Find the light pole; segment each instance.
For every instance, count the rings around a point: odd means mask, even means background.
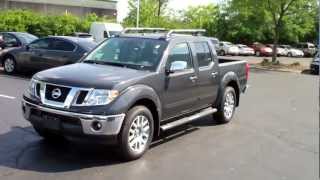
[[[140,0],[138,0],[137,5],[137,11],[136,24],[137,29],[139,27],[139,23],[140,9]]]

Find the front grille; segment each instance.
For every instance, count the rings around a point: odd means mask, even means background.
[[[76,104],[78,104],[78,105],[83,103],[88,93],[88,91],[82,91],[84,90],[80,91],[78,98],[77,96]]]
[[[45,93],[45,97],[47,100],[59,102],[63,103],[66,99],[71,89],[71,88],[59,86],[48,84],[46,84]],[[59,91],[61,92],[60,96],[58,96],[54,97],[53,94],[54,90]]]
[[[40,97],[40,92],[41,84],[40,83],[36,83],[36,92],[35,93],[37,97]]]

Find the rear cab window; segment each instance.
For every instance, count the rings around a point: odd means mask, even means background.
[[[193,43],[194,47],[194,52],[197,58],[199,68],[209,67],[213,61],[213,59],[209,45],[207,42],[195,42]]]

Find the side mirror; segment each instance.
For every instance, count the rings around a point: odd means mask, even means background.
[[[174,72],[183,70],[187,69],[187,62],[183,61],[176,61],[172,62],[170,66],[169,73],[174,73]]]

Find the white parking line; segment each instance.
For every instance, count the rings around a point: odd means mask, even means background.
[[[14,99],[16,99],[16,97],[4,95],[2,94],[0,94],[0,98]]]

